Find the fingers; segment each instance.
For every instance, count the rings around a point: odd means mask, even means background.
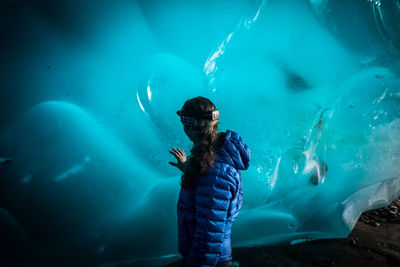
[[[181,154],[183,157],[185,155],[184,151],[178,148],[177,147],[178,150]]]
[[[182,150],[178,148],[176,150],[174,147],[172,148],[173,152],[171,150],[170,153],[173,154],[177,159],[181,158],[185,158],[186,156],[183,150]]]
[[[180,156],[182,156],[182,149],[181,151],[178,147],[177,149],[173,148],[174,152],[175,152]]]
[[[180,154],[179,156],[176,152],[168,151],[173,155],[174,155],[176,159],[179,159],[180,158]]]
[[[173,146],[172,150],[168,151],[179,161],[177,163],[173,162],[168,162],[169,164],[178,168],[181,170],[182,170],[182,166],[183,162],[186,162],[186,156],[183,150],[176,148],[176,150]]]
[[[172,148],[173,152],[173,153],[177,159],[178,159],[179,155],[180,157],[179,153],[174,149],[176,148]]]

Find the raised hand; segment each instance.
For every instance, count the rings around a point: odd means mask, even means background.
[[[182,171],[183,171],[185,166],[187,162],[187,159],[184,151],[178,148],[177,149],[173,148],[172,147],[172,151],[169,151],[170,153],[174,155],[174,156],[177,160],[177,163],[173,162],[169,162],[170,165],[175,166],[181,170]]]

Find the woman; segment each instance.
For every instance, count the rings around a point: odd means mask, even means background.
[[[232,224],[238,214],[242,204],[242,188],[240,170],[245,170],[249,167],[250,155],[250,150],[237,133],[228,130],[224,133],[218,133],[218,127],[219,111],[209,99],[200,96],[186,101],[181,110],[177,112],[183,124],[185,133],[193,143],[191,151],[191,156],[187,159],[184,151],[178,148],[168,151],[176,157],[177,161],[168,163],[179,168],[183,173],[180,184],[181,188],[177,207],[178,223],[178,244],[179,252],[183,257],[183,266],[228,266],[232,258],[231,239],[231,232]]]

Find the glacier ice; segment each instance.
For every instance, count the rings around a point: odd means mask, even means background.
[[[293,244],[307,240],[348,236],[362,211],[384,206],[400,194],[400,38],[398,1],[269,0],[251,1],[121,1],[107,2],[89,1],[84,4],[79,1],[4,1],[0,5],[0,17],[14,28],[0,28],[5,37],[0,47],[5,60],[1,61],[0,136],[0,224],[7,237],[0,245],[30,261],[71,265],[76,262],[88,265],[116,266],[126,264],[157,266],[177,258],[176,202],[178,197],[180,173],[169,165],[171,146],[190,151],[190,144],[175,113],[187,98],[203,95],[210,98],[221,111],[220,130],[232,129],[240,133],[253,152],[250,169],[242,173],[244,201],[240,215],[232,228],[233,247],[281,243]]]

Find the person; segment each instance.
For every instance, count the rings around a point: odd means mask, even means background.
[[[178,249],[183,258],[182,263],[183,267],[206,266],[229,266],[232,259],[231,236],[232,223],[236,218],[242,205],[242,187],[240,170],[248,169],[251,155],[250,150],[241,137],[235,131],[218,132],[219,111],[211,101],[204,97],[199,96],[186,101],[181,110],[177,111],[184,128],[186,134],[193,143],[191,154],[187,159],[185,152],[179,148],[173,148],[169,151],[178,161],[168,163],[178,168],[183,172],[180,183],[181,186],[177,205],[178,225]]]

